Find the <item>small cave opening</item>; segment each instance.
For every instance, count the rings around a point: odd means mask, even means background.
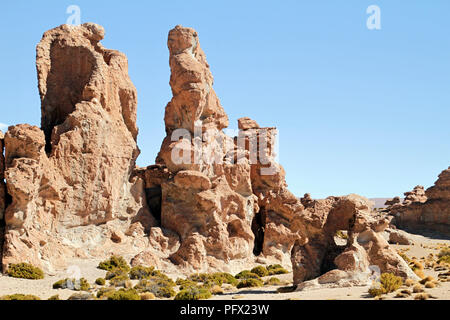
[[[95,58],[92,53],[87,48],[62,46],[58,41],[51,44],[50,55],[51,66],[46,81],[46,91],[42,101],[41,127],[44,132],[46,140],[46,152],[51,154],[51,136],[54,127],[63,123],[69,114],[73,112],[77,103],[83,101],[83,92],[91,77],[95,66]]]
[[[162,190],[161,186],[155,186],[157,187],[147,188],[145,189],[146,195],[147,203],[152,214],[157,221],[159,226],[160,224],[161,226],[161,217],[162,195]]]
[[[254,241],[254,246],[253,253],[255,256],[259,256],[262,252],[263,248],[264,238],[266,219],[266,213],[264,208],[261,208],[259,212],[256,213],[252,221],[252,225],[251,228],[255,238]]]
[[[331,244],[327,249],[323,258],[320,269],[320,274],[322,275],[332,270],[337,269],[337,267],[335,263],[334,262],[335,258],[341,254],[345,250],[346,246],[342,246]]]

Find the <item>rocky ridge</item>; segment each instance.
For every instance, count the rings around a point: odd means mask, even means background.
[[[238,119],[239,133],[233,138],[222,131],[229,126],[228,118],[213,88],[213,77],[195,30],[178,26],[169,32],[168,43],[170,58],[172,98],[165,110],[166,137],[163,141],[155,164],[145,168],[136,167],[135,162],[139,152],[136,142],[138,131],[136,124],[137,93],[128,75],[127,59],[123,53],[103,48],[99,41],[105,36],[103,28],[92,23],[76,27],[65,25],[46,32],[37,48],[37,69],[42,108],[41,128],[25,125],[10,126],[4,138],[5,160],[1,159],[0,174],[4,171],[8,196],[1,196],[3,178],[0,182],[0,214],[3,203],[8,203],[4,217],[5,225],[2,264],[5,270],[10,263],[29,262],[48,271],[65,267],[71,258],[103,258],[113,253],[129,256],[133,265],[143,264],[185,273],[217,270],[235,272],[256,263],[281,263],[294,271],[294,282],[301,289],[320,286],[364,285],[369,281],[374,265],[379,272],[390,272],[405,277],[415,277],[407,265],[381,236],[391,220],[374,212],[369,200],[356,195],[314,200],[307,194],[301,201],[288,190],[284,170],[276,160],[276,128],[262,128],[251,118]],[[338,231],[347,231],[349,241],[338,246],[335,236]]]

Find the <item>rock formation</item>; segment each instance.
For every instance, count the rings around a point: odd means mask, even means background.
[[[393,203],[386,209],[396,218],[392,221],[397,227],[414,232],[438,232],[446,235],[450,235],[450,168],[441,173],[434,186],[424,191],[424,188],[420,186],[415,187],[413,191],[404,193],[406,197],[403,203]]]
[[[127,59],[123,53],[103,48],[99,42],[104,36],[103,28],[93,23],[75,27],[67,25],[46,32],[37,48],[37,61],[38,83],[42,106],[42,129],[28,125],[11,126],[5,136],[5,156],[7,189],[12,201],[5,213],[6,228],[2,262],[4,269],[10,263],[27,261],[48,270],[63,266],[67,258],[75,256],[83,257],[104,256],[112,252],[124,252],[136,251],[146,243],[135,243],[133,237],[127,239],[124,235],[132,224],[138,224],[142,234],[150,228],[154,222],[146,207],[142,179],[131,179],[139,151],[136,144],[137,131],[136,122],[136,91],[127,74]]]
[[[389,246],[388,242],[383,238],[382,233],[389,225],[390,219],[374,212],[368,199],[355,195],[344,197],[332,197],[322,200],[315,200],[306,206],[297,223],[306,226],[305,238],[296,240],[292,253],[292,263],[294,274],[294,284],[298,284],[298,290],[312,288],[363,285],[370,283],[372,271],[393,273],[400,276],[417,279],[417,277],[401,257],[393,250]],[[346,230],[348,235],[348,239],[346,245],[338,245],[334,239],[336,232]]]
[[[223,131],[228,125],[228,118],[213,88],[213,78],[195,30],[178,26],[170,31],[168,42],[170,57],[172,99],[166,107],[165,120],[166,135],[154,165],[144,168],[135,167],[135,160],[138,155],[136,117],[136,91],[127,74],[127,59],[122,53],[104,48],[99,42],[104,36],[104,30],[94,23],[75,27],[65,25],[46,32],[37,48],[37,67],[42,109],[42,129],[28,125],[11,126],[5,136],[5,177],[11,202],[7,207],[5,215],[6,228],[2,262],[4,267],[13,262],[28,262],[50,271],[62,267],[72,258],[103,258],[113,253],[129,256],[133,265],[143,264],[178,273],[221,271],[236,272],[258,263],[281,263],[294,270],[294,282],[302,289],[312,286],[365,284],[374,265],[382,272],[391,272],[405,277],[414,275],[404,262],[380,235],[389,224],[389,219],[374,212],[368,200],[355,195],[314,200],[307,194],[300,200],[287,189],[284,170],[276,160],[276,128],[261,128],[256,121],[244,117],[238,120],[239,131],[235,137],[227,136]],[[349,238],[346,244],[338,245],[335,240],[336,232],[346,230]]]

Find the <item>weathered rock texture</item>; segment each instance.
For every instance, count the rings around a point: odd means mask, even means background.
[[[222,130],[228,126],[228,119],[212,87],[213,79],[203,52],[200,47],[197,33],[192,29],[178,26],[169,33],[172,99],[166,108],[165,121],[167,135],[163,142],[157,160],[158,165],[135,171],[145,182],[148,203],[154,203],[154,213],[161,225],[152,237],[154,243],[163,242],[135,257],[133,264],[152,264],[168,261],[181,268],[195,271],[217,269],[227,271],[254,263],[279,262],[290,268],[292,254],[292,265],[296,284],[318,277],[332,270],[342,275],[335,283],[360,284],[367,282],[370,265],[377,264],[382,271],[414,277],[410,269],[380,235],[390,222],[382,216],[375,216],[368,200],[358,196],[332,197],[325,200],[313,200],[308,194],[300,201],[287,188],[284,169],[275,161],[276,128],[260,128],[256,121],[246,118],[238,119],[239,132],[237,137],[232,138],[225,135]],[[351,238],[346,246],[336,245],[334,236],[338,230],[348,230]],[[362,271],[364,280],[353,281]]]
[[[37,48],[37,68],[42,107],[42,129],[27,125],[11,126],[5,136],[5,156],[7,189],[12,200],[5,213],[6,225],[3,266],[13,262],[29,262],[49,270],[62,267],[72,257],[93,258],[115,253],[129,256],[133,265],[142,264],[152,265],[164,270],[184,273],[215,270],[236,272],[256,263],[280,263],[293,268],[295,284],[306,283],[299,288],[326,285],[359,285],[367,282],[371,265],[376,265],[380,271],[415,277],[404,262],[380,235],[389,224],[389,220],[374,213],[367,199],[355,195],[314,200],[307,194],[300,200],[287,189],[284,169],[276,161],[276,128],[261,128],[256,121],[244,117],[238,120],[239,131],[236,137],[227,136],[223,131],[228,125],[228,118],[213,89],[213,78],[194,29],[177,26],[169,34],[172,99],[167,106],[165,116],[166,135],[154,165],[144,168],[134,167],[139,152],[136,142],[136,91],[127,74],[127,59],[122,53],[103,48],[99,42],[105,34],[99,25],[85,24],[78,27],[62,26],[46,33]],[[338,245],[335,236],[337,231],[346,230],[350,239],[346,243]]]
[[[42,104],[42,129],[28,125],[11,126],[5,136],[6,176],[8,192],[13,199],[5,214],[6,228],[3,261],[4,268],[10,263],[26,261],[48,269],[64,265],[66,259],[75,256],[85,257],[105,256],[113,252],[136,252],[145,245],[144,241],[124,236],[131,225],[139,223],[141,232],[149,229],[153,222],[151,216],[146,210],[143,181],[137,178],[130,180],[139,151],[136,144],[137,131],[136,122],[136,91],[127,74],[127,59],[123,53],[103,48],[99,42],[104,36],[103,28],[94,24],[85,24],[77,27],[65,25],[46,32],[37,48],[37,66],[39,90]]]
[[[4,168],[5,164],[4,153],[4,135],[1,130],[0,133],[0,223],[4,218],[4,212],[6,205],[6,196],[4,178]]]
[[[409,231],[418,233],[423,232],[438,232],[446,235],[450,235],[450,168],[441,173],[434,186],[424,191],[424,188],[420,186],[415,187],[413,191],[404,193],[406,197],[403,203],[394,202],[387,209],[395,218],[393,222],[398,227]]]

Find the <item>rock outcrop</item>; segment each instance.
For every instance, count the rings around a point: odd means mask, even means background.
[[[394,203],[386,209],[395,217],[393,222],[397,227],[414,233],[431,232],[437,232],[446,235],[450,235],[450,168],[441,173],[435,185],[424,191],[424,188],[420,186],[415,187],[413,191],[404,193],[406,197],[403,203]]]
[[[1,130],[0,133],[0,222],[3,221],[4,217],[4,213],[6,206],[6,189],[4,181],[4,172],[5,166],[4,151],[4,135]]]
[[[42,104],[42,129],[28,125],[11,126],[5,136],[5,155],[7,190],[13,201],[6,210],[5,219],[6,228],[3,261],[3,268],[10,263],[27,261],[48,270],[63,266],[67,258],[77,256],[82,257],[105,256],[113,252],[122,252],[130,253],[145,245],[145,238],[136,244],[133,237],[127,238],[123,236],[132,224],[139,224],[142,232],[148,231],[154,222],[146,207],[142,179],[131,179],[139,151],[136,142],[137,133],[136,120],[137,92],[128,76],[127,59],[123,53],[103,48],[99,42],[104,36],[103,28],[93,23],[79,26],[64,25],[45,33],[37,48],[37,66],[39,91]]]
[[[306,226],[306,238],[297,240],[292,251],[292,263],[294,274],[294,284],[298,284],[298,290],[326,287],[334,287],[360,285],[367,285],[371,280],[371,275],[374,270],[381,273],[388,272],[407,278],[418,279],[405,262],[389,245],[382,235],[383,231],[389,226],[390,219],[373,211],[372,204],[368,199],[355,195],[345,197],[331,197],[324,200],[315,200],[305,207],[305,211],[301,215],[298,223]],[[335,241],[336,232],[347,230],[348,239],[346,245],[338,245]]]
[[[380,235],[389,224],[389,219],[374,212],[368,200],[356,195],[313,200],[308,193],[300,200],[288,190],[283,167],[276,160],[276,128],[263,128],[250,118],[238,119],[238,134],[232,138],[222,131],[228,126],[228,118],[213,88],[213,78],[195,30],[178,26],[170,31],[168,42],[170,57],[172,99],[166,107],[165,122],[166,135],[154,165],[144,168],[135,167],[135,161],[138,155],[136,117],[136,91],[127,74],[127,59],[122,53],[104,48],[99,42],[104,36],[103,28],[93,23],[75,27],[65,25],[46,32],[37,48],[37,67],[42,109],[42,128],[26,125],[11,126],[5,136],[5,175],[10,202],[5,213],[5,239],[2,262],[4,268],[11,262],[28,262],[50,271],[62,267],[72,258],[102,258],[114,253],[129,257],[133,265],[152,265],[167,272],[238,271],[258,263],[281,263],[294,271],[294,282],[302,289],[313,286],[361,285],[367,282],[372,267],[406,277],[414,277],[410,269]],[[345,244],[336,244],[335,234],[347,230],[348,240]]]

